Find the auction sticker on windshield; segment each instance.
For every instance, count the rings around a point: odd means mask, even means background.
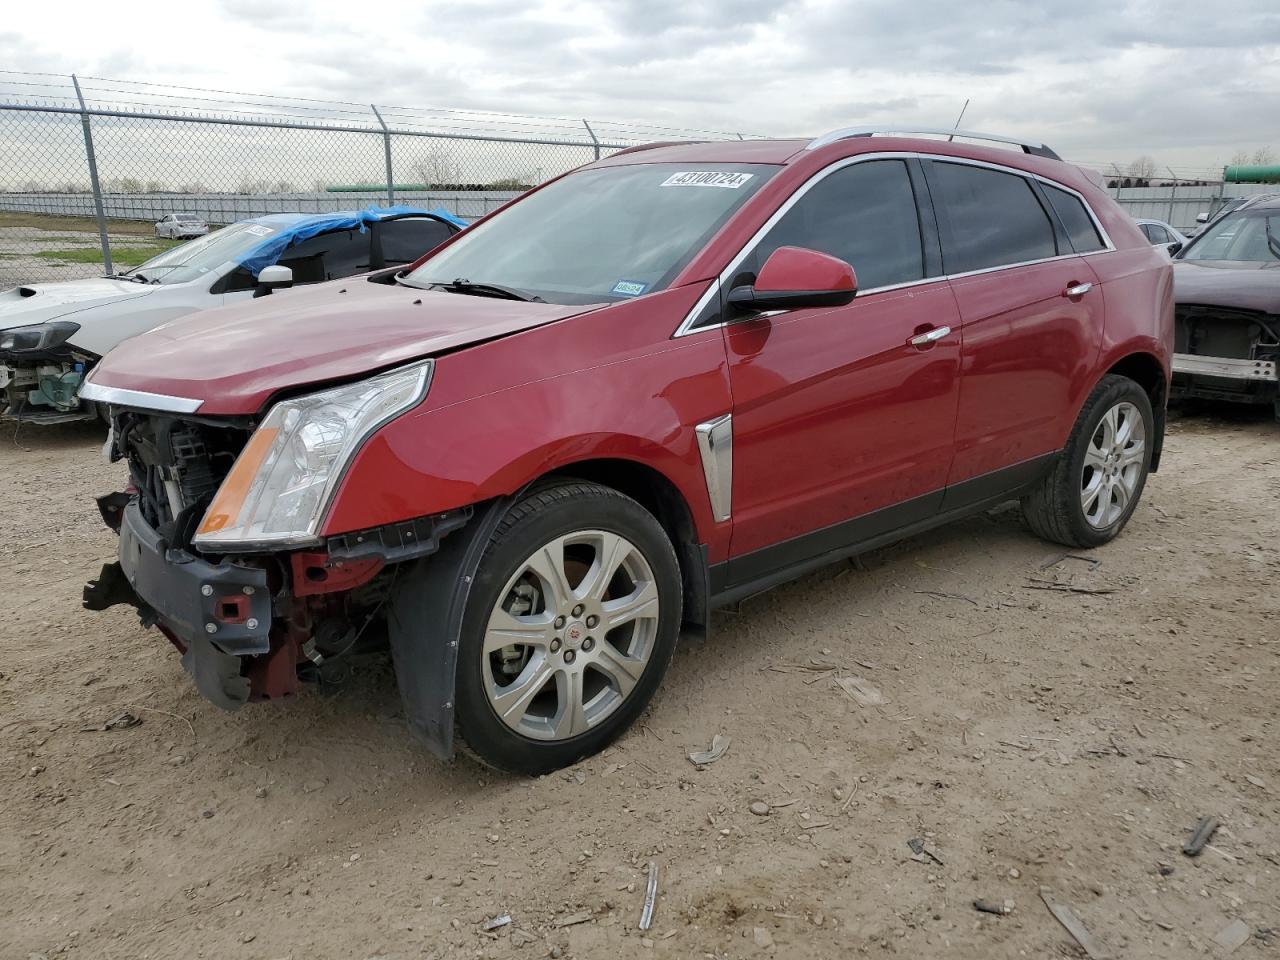
[[[246,227],[246,232],[256,236],[264,237],[270,235],[275,232],[272,228],[264,225],[256,224]]]
[[[688,171],[673,174],[664,181],[660,186],[687,186],[714,187],[734,189],[740,188],[755,175],[749,173],[706,171]]]

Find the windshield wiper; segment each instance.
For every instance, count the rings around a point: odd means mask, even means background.
[[[449,283],[432,283],[431,287],[454,293],[473,295],[496,297],[527,302],[534,302],[545,303],[543,298],[523,292],[514,288],[492,283],[474,283],[464,278],[459,278]]]
[[[146,283],[151,282],[144,279],[141,275],[125,272],[118,272],[107,276],[108,279],[124,280],[125,281]]]

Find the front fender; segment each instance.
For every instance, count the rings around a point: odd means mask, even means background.
[[[327,536],[433,514],[510,495],[548,473],[584,461],[604,459],[637,462],[666,476],[688,503],[699,542],[709,544],[714,562],[728,545],[728,524],[714,521],[694,428],[731,410],[724,343],[719,330],[669,341],[669,330],[646,328],[642,318],[630,327],[621,313],[599,312],[517,334],[438,359],[430,392],[422,407],[386,424],[358,451],[340,485],[320,533]],[[539,366],[564,372],[535,376]]]

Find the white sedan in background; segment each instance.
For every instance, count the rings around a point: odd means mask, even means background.
[[[205,220],[193,214],[168,214],[155,224],[155,232],[157,237],[163,237],[171,239],[187,239],[207,235],[209,231],[209,225]]]
[[[1135,221],[1153,246],[1167,246],[1174,243],[1185,245],[1188,238],[1175,228],[1166,222],[1154,219],[1144,218],[1139,218]]]

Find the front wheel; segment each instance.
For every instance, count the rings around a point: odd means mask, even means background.
[[[482,559],[465,616],[457,670],[456,724],[464,740],[483,763],[523,775],[547,773],[603,749],[630,725],[652,698],[671,660],[681,621],[681,579],[674,550],[660,523],[637,502],[612,489],[589,483],[570,482],[537,490],[515,505],[499,524]]]
[[[1137,505],[1148,476],[1155,437],[1155,421],[1149,397],[1139,384],[1123,376],[1109,375],[1103,378],[1088,397],[1073,429],[1062,457],[1048,476],[1022,501],[1023,513],[1033,531],[1044,539],[1074,547],[1095,547],[1111,541],[1121,532]]]

